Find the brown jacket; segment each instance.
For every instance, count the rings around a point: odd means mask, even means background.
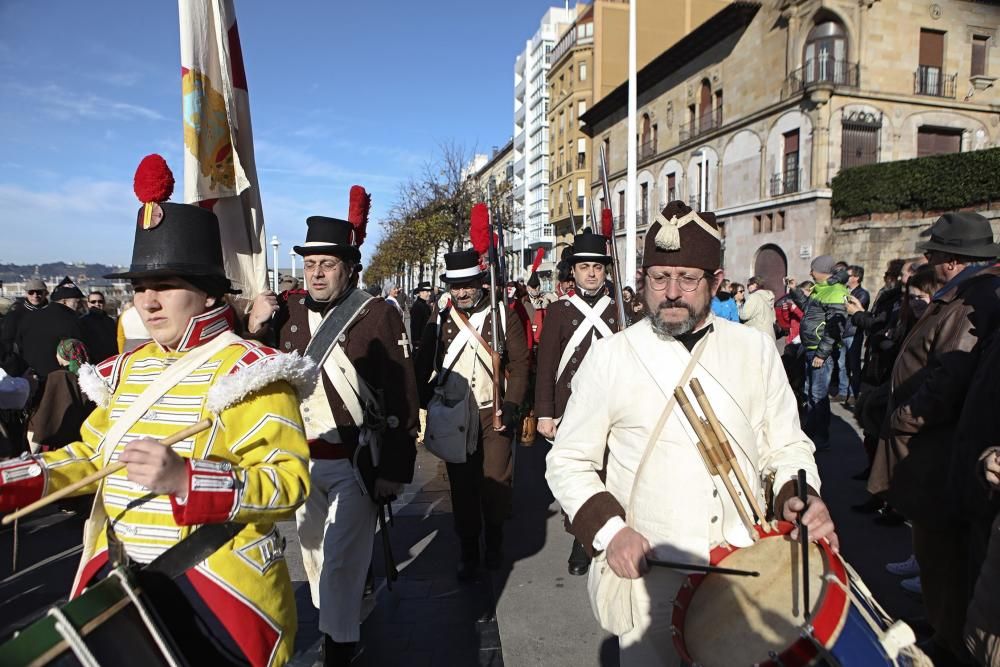
[[[873,464],[867,490],[873,493],[888,491],[890,503],[910,519],[924,523],[948,520],[955,510],[947,479],[953,449],[952,445],[960,412],[987,338],[1000,325],[1000,266],[994,265],[978,272],[934,299],[921,319],[915,324],[903,344],[892,371],[892,389],[887,412],[888,416]]]
[[[595,338],[601,338],[602,334],[595,329],[583,339],[570,359],[560,377],[556,377],[560,360],[567,345],[578,328],[586,324],[586,319],[575,305],[567,299],[550,304],[537,353],[537,373],[535,385],[535,416],[541,418],[561,418],[571,393],[571,381]],[[612,332],[618,331],[617,306],[613,299],[600,315]],[[598,298],[607,292],[603,289]]]
[[[415,436],[418,426],[418,397],[410,352],[398,343],[404,339],[404,326],[397,309],[380,298],[375,298],[366,305],[344,336],[341,345],[346,355],[352,362],[358,374],[376,393],[380,392],[387,423],[383,436],[378,476],[395,482],[407,483],[412,480],[415,457]],[[305,291],[284,292],[279,299],[280,309],[269,326],[254,335],[284,352],[304,352],[311,338]],[[354,422],[346,405],[335,389],[327,374],[323,371],[322,379],[342,442],[352,447],[357,445],[360,429]]]
[[[506,378],[501,402],[509,402],[521,405],[527,392],[530,357],[525,337],[525,326],[516,310],[508,310],[506,314],[505,348],[501,361],[501,369]],[[429,323],[425,329],[419,348],[416,363],[416,376],[421,395],[421,405],[426,406],[433,393],[434,383],[429,379],[434,370],[440,371],[446,351],[459,332],[458,328],[451,318],[449,309],[443,309],[437,320]],[[481,333],[486,342],[492,347],[492,313],[487,315]],[[478,312],[488,308],[488,298],[484,298],[474,312]],[[499,304],[498,309],[504,306]]]

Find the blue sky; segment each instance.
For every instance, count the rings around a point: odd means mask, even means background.
[[[346,215],[349,185],[362,183],[374,196],[368,249],[378,237],[377,220],[388,211],[399,183],[435,156],[440,142],[452,140],[483,153],[512,135],[513,62],[550,4],[541,0],[393,2],[387,0],[274,2],[237,2],[237,13],[249,86],[257,164],[268,236],[279,236],[283,267],[292,244],[303,240],[308,214]],[[182,136],[177,5],[169,0],[141,1],[0,0],[0,259],[0,263],[37,263],[57,260],[128,264],[137,203],[131,179],[141,157],[154,151],[163,155],[182,180]],[[179,181],[173,200],[181,200],[182,189]]]

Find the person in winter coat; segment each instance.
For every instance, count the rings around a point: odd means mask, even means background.
[[[723,284],[713,298],[711,304],[712,312],[717,316],[730,321],[739,322],[739,308],[732,294],[728,289],[727,285]]]
[[[846,317],[845,304],[849,293],[845,285],[846,275],[841,279],[833,275],[835,262],[831,256],[823,255],[813,259],[810,272],[815,284],[808,298],[800,289],[792,290],[792,298],[803,312],[803,317],[800,327],[800,338],[806,353],[806,380],[807,408],[804,429],[814,442],[818,450],[829,448],[830,403],[828,394],[833,368],[833,360]]]
[[[756,329],[772,340],[775,340],[774,326],[775,322],[774,302],[775,300],[774,293],[764,288],[762,278],[753,276],[746,282],[747,296],[740,310],[740,321],[751,327]]]

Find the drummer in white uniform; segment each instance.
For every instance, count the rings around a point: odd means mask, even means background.
[[[794,522],[804,508],[795,494],[794,477],[804,468],[809,486],[803,521],[812,540],[827,538],[836,551],[837,541],[829,511],[819,496],[820,482],[813,455],[814,445],[800,429],[796,402],[773,343],[756,330],[713,317],[710,303],[724,276],[721,267],[721,235],[712,212],[695,212],[677,200],[661,211],[646,236],[643,264],[647,318],[610,338],[596,341],[572,381],[572,393],[547,462],[546,478],[554,495],[570,518],[572,532],[583,545],[598,555],[590,572],[589,592],[600,625],[619,636],[622,665],[678,665],[671,634],[672,603],[685,574],[664,568],[649,569],[646,558],[705,564],[711,548],[724,542],[743,548],[752,544],[751,536],[722,484],[709,474],[697,450],[695,437],[680,410],[673,405],[661,431],[653,433],[686,371],[699,380],[724,427],[760,507],[770,495],[775,516]],[[608,451],[606,482],[598,475]],[[608,387],[629,388],[625,391],[608,391]]]

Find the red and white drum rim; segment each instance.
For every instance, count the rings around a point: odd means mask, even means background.
[[[778,659],[755,663],[763,667],[804,667],[812,663],[819,653],[819,646],[829,648],[840,634],[849,605],[848,593],[849,583],[848,574],[840,557],[834,553],[826,540],[815,543],[823,556],[825,577],[832,577],[843,585],[830,585],[829,580],[818,593],[818,603],[814,604],[814,614],[810,620],[811,639],[801,637],[779,654]],[[677,594],[672,617],[672,624],[675,629],[673,640],[677,652],[686,663],[697,664],[696,660],[690,656],[684,638],[684,627],[687,610],[701,582],[708,575],[699,573],[689,575]],[[760,538],[776,537],[789,534],[794,528],[794,524],[781,521],[770,525],[775,529],[768,531],[760,526],[755,527]],[[709,556],[711,565],[723,565],[726,558],[740,548],[729,546],[719,546],[712,550]]]

